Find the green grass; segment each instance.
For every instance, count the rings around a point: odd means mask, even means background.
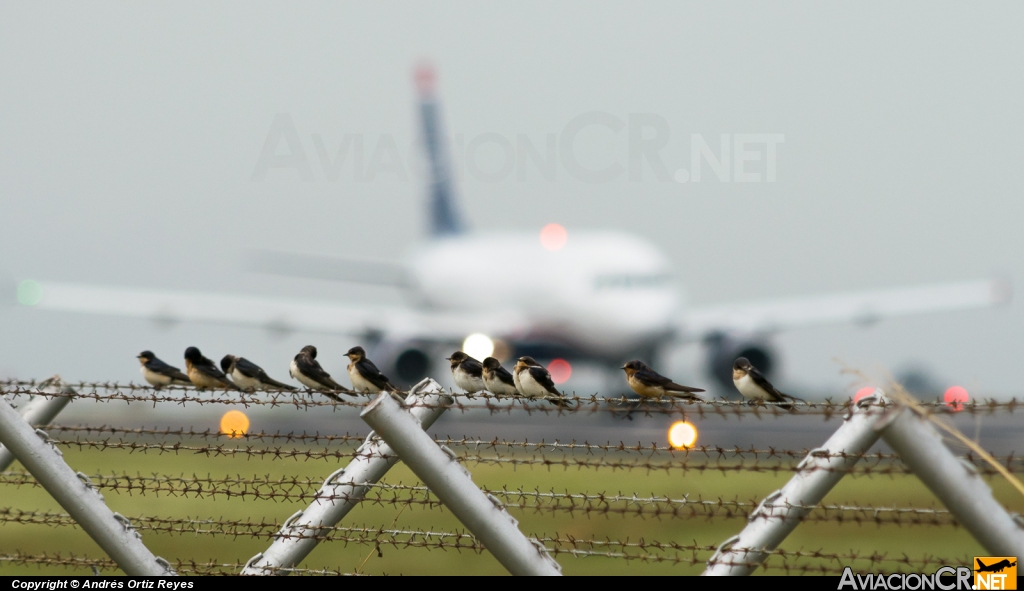
[[[513,467],[480,464],[468,466],[477,484],[491,488],[602,492],[714,499],[758,500],[785,484],[791,473],[657,472],[610,470]],[[954,558],[985,554],[965,530],[948,526],[855,524],[831,522],[801,524],[783,545],[783,549],[835,552],[887,553],[891,556],[938,556]],[[527,534],[571,536],[577,539],[641,540],[714,546],[740,531],[747,521],[740,518],[661,518],[612,515],[604,516],[512,510]],[[131,473],[175,475],[246,476],[302,476],[318,481],[348,461],[246,460],[242,458],[64,449],[65,460],[75,469],[89,474]],[[322,542],[301,566],[352,572],[361,566],[366,574],[505,574],[504,569],[485,551],[382,547],[380,556],[366,543]],[[212,498],[106,490],[102,491],[110,508],[129,517],[142,516],[269,520],[283,521],[308,503],[295,501]],[[144,543],[157,555],[172,560],[243,562],[267,547],[269,539],[263,538],[164,533],[142,530]],[[102,558],[104,553],[78,528],[4,522],[0,530],[0,555],[60,553]],[[902,476],[846,477],[824,502],[890,506],[939,507],[937,501],[914,477]],[[364,503],[352,511],[342,525],[462,531],[461,524],[445,509]],[[650,574],[699,574],[710,552],[698,552],[699,564],[631,561],[602,557],[558,556],[566,575]],[[61,511],[59,507],[41,487],[0,485],[0,509]],[[0,561],[0,575],[68,573],[65,567],[16,565]],[[1002,481],[991,479],[998,498],[1012,510],[1024,511],[1024,500]],[[390,472],[384,482],[414,484],[418,479],[401,463]],[[837,564],[801,559],[800,564]],[[898,566],[889,562],[880,568],[894,571]],[[685,552],[678,555],[689,560],[694,554]],[[658,552],[659,556],[676,556],[671,552]],[[8,470],[22,470],[17,463]]]

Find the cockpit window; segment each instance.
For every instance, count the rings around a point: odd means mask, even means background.
[[[638,274],[622,273],[620,274],[609,274],[596,276],[594,284],[595,290],[620,289],[648,289],[665,287],[670,284],[672,279],[670,275],[666,274]]]

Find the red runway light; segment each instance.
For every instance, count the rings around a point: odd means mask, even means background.
[[[552,223],[544,226],[540,233],[540,241],[543,247],[550,251],[557,251],[564,247],[567,242],[567,230],[561,225]]]
[[[865,397],[869,396],[875,392],[876,388],[869,386],[860,389],[856,392],[853,398],[854,403],[858,402]]]
[[[433,94],[436,77],[436,74],[433,65],[427,61],[422,61],[416,67],[414,77],[417,88],[420,94],[427,95]]]
[[[565,359],[555,359],[549,363],[547,368],[555,384],[562,384],[570,379],[572,372],[571,366]]]
[[[962,411],[963,404],[969,400],[969,395],[966,389],[960,386],[952,386],[945,391],[944,398],[946,405],[952,408],[956,412]]]

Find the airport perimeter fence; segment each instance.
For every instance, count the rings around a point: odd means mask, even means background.
[[[980,417],[1014,414],[1019,402],[972,401],[957,406],[911,401],[904,393],[876,391],[856,401],[794,403],[793,408],[729,401],[640,401],[623,398],[577,397],[542,400],[488,394],[454,395],[429,378],[419,383],[403,398],[389,392],[334,401],[314,392],[227,392],[212,396],[195,390],[106,383],[65,384],[56,377],[43,382],[0,382],[0,486],[36,488],[52,497],[62,510],[25,509],[0,503],[0,526],[81,528],[107,556],[85,556],[57,547],[41,553],[0,546],[0,565],[31,565],[137,574],[364,575],[363,564],[385,547],[390,551],[432,551],[431,572],[450,573],[449,556],[490,554],[511,574],[559,575],[567,561],[607,561],[629,565],[679,565],[702,568],[705,575],[747,575],[759,570],[778,574],[840,574],[847,565],[857,572],[932,572],[938,566],[971,563],[969,556],[880,552],[874,549],[779,548],[798,526],[909,528],[934,536],[927,528],[962,528],[991,556],[1024,556],[1024,522],[995,499],[991,485],[999,481],[1024,494],[1015,474],[1024,473],[1024,459],[1011,454],[995,456],[975,447],[959,455],[950,448],[957,436],[938,420],[954,411]],[[657,444],[538,442],[480,437],[431,437],[427,431],[444,413],[470,411],[558,416],[625,412],[706,420],[729,417],[769,420],[785,417],[836,421],[833,435],[811,450],[696,446],[684,450]],[[193,427],[160,428],[54,424],[59,412],[72,400],[109,404],[254,406],[287,407],[303,411],[321,407],[354,407],[371,430],[367,435],[306,433],[227,433]],[[126,517],[109,509],[104,494],[190,499],[205,509],[218,502],[271,501],[301,508],[288,518],[136,515]],[[479,485],[471,470],[493,469],[628,473],[636,491],[584,491]],[[696,486],[705,475],[768,475],[788,480],[779,490],[750,499],[645,493],[645,475],[686,474],[679,487]],[[942,504],[929,506],[824,502],[844,477],[917,478]],[[519,519],[550,515],[563,524],[600,518],[669,523],[673,539],[597,537],[523,530]],[[309,462],[322,476],[289,473],[246,476],[161,473],[164,454],[261,462]],[[258,542],[263,549],[248,559],[231,561],[201,556],[157,556],[148,549],[155,537],[184,535],[217,539],[225,546],[240,538]],[[152,455],[151,473],[85,474],[68,465],[61,450]],[[330,548],[356,546],[370,552],[358,567],[307,565],[309,554],[322,544]],[[459,528],[396,526],[405,508],[449,512]],[[373,506],[398,510],[392,523],[358,524],[358,514]],[[417,483],[390,482],[385,476],[400,462],[418,478]],[[737,533],[727,539],[705,539],[708,522]],[[869,451],[882,440],[892,452]]]

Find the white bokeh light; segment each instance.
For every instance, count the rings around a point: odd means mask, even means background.
[[[692,447],[696,443],[698,435],[696,427],[691,423],[684,421],[676,421],[670,428],[668,432],[668,437],[670,445],[677,449],[684,449]]]
[[[478,360],[481,360],[492,355],[494,351],[494,342],[488,336],[479,333],[475,333],[466,337],[462,346],[462,351],[468,355]]]

